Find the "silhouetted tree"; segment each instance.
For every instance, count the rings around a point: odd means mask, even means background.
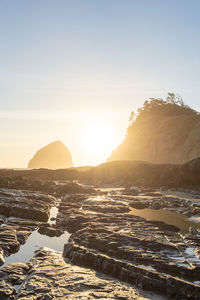
[[[174,93],[168,92],[168,94],[166,98],[166,102],[172,104],[176,104],[176,97]]]
[[[136,121],[144,115],[154,112],[155,113],[160,113],[163,115],[173,115],[189,113],[193,115],[193,116],[197,116],[200,114],[194,110],[187,105],[185,105],[183,100],[182,97],[171,92],[168,92],[167,96],[165,99],[159,98],[149,98],[151,99],[145,101],[142,108],[138,108],[137,113],[136,115],[133,111],[132,111],[129,118],[129,129],[131,129]]]
[[[134,111],[132,111],[129,117],[129,126],[132,126],[134,122],[136,115]]]
[[[183,101],[182,97],[181,96],[177,94],[176,97],[177,101],[176,101],[178,105],[182,106],[182,107],[186,106]]]

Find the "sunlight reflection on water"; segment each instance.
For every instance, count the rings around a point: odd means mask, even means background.
[[[2,267],[10,263],[17,262],[27,263],[32,257],[33,256],[35,251],[42,247],[46,247],[52,249],[56,251],[62,252],[63,250],[64,244],[67,243],[69,238],[70,234],[66,232],[59,237],[50,237],[41,234],[36,231],[34,231],[29,237],[24,245],[21,245],[19,251],[16,253],[9,256],[5,258],[5,263]]]
[[[42,247],[46,247],[56,251],[62,252],[63,250],[64,245],[68,242],[70,235],[67,231],[64,233],[59,237],[50,237],[46,235],[41,234],[36,230],[30,234],[30,235],[24,245],[21,245],[19,251],[7,257],[5,257],[5,264],[1,266],[1,268],[8,264],[15,262],[19,262],[26,263],[33,257],[35,251]],[[53,217],[56,218],[58,212],[58,208],[54,206],[50,210],[50,216],[48,222],[48,223],[52,224],[56,222],[54,221],[49,220]]]

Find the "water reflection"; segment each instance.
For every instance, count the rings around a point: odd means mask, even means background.
[[[180,230],[183,234],[188,233],[190,227],[192,226],[197,229],[200,229],[200,223],[193,222],[188,219],[187,216],[174,212],[162,209],[158,210],[148,209],[135,209],[130,207],[130,214],[131,214],[142,217],[149,220],[160,221],[161,221],[167,224],[174,225],[180,228]]]
[[[19,262],[26,263],[33,257],[35,251],[42,247],[46,247],[52,249],[56,251],[62,252],[63,250],[64,244],[67,243],[69,238],[70,234],[66,232],[59,237],[50,237],[41,234],[36,231],[34,231],[29,237],[26,242],[25,244],[20,246],[20,250],[18,252],[7,257],[5,257],[5,264],[1,267],[3,267],[8,264],[15,262]]]

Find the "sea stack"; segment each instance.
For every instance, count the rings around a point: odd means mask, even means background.
[[[72,157],[70,152],[67,148],[63,143],[59,141],[56,141],[51,143],[37,151],[35,155],[33,157],[29,162],[28,164],[28,168],[42,168],[55,169],[68,168],[73,166]]]

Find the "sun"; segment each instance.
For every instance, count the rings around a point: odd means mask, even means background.
[[[101,156],[104,161],[111,152],[113,147],[113,133],[112,128],[108,124],[102,123],[92,123],[84,130],[83,135],[83,139],[84,145],[87,151],[88,152],[89,152],[91,156],[96,157],[97,161]]]

